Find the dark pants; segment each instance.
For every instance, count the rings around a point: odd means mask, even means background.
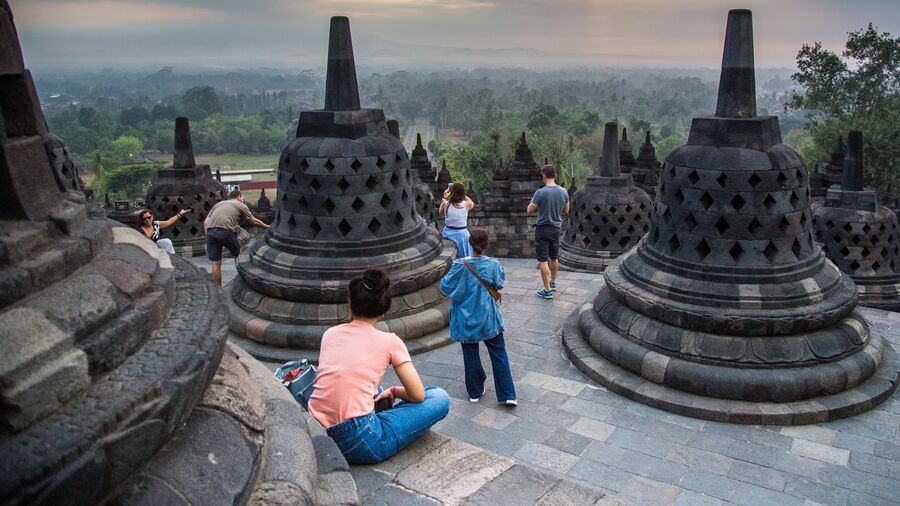
[[[559,256],[560,227],[552,225],[538,225],[535,229],[535,243],[536,255],[538,262],[545,262],[549,260],[556,260]]]
[[[483,341],[489,353],[498,403],[516,399],[516,394],[502,332],[493,338]],[[479,343],[461,343],[463,353],[466,388],[470,398],[480,398],[485,390],[484,385],[486,375],[479,354]]]
[[[206,230],[206,243],[208,258],[211,261],[221,261],[223,247],[227,248],[230,253],[236,258],[239,256],[241,247],[236,233],[232,231],[222,228],[215,227]]]

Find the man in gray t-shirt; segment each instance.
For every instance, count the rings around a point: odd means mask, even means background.
[[[567,214],[570,206],[568,192],[556,184],[556,171],[553,166],[547,165],[541,169],[542,179],[545,186],[536,191],[527,209],[528,214],[537,214],[537,219],[535,231],[535,248],[544,288],[536,294],[542,298],[553,299],[553,293],[556,289],[556,280],[558,271],[559,239],[562,222],[562,214]]]
[[[240,244],[237,234],[239,230],[238,220],[242,216],[249,220],[252,224],[264,228],[269,228],[269,225],[254,217],[244,202],[243,194],[238,190],[234,190],[229,194],[229,199],[216,203],[211,209],[204,222],[208,258],[211,262],[212,274],[215,284],[222,286],[221,267],[222,251],[225,247],[236,259],[240,252]]]

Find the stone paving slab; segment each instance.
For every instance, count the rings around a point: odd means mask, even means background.
[[[561,271],[555,300],[543,300],[533,295],[541,283],[533,260],[501,259],[508,278],[502,305],[507,329],[505,337],[520,406],[507,408],[496,405],[487,352],[482,348],[482,360],[488,373],[487,393],[479,403],[470,403],[463,384],[461,348],[454,344],[413,357],[425,383],[441,385],[451,396],[451,414],[434,428],[436,432],[509,459],[512,463],[607,494],[602,500],[640,501],[649,496],[644,491],[654,490],[670,504],[900,504],[900,399],[896,394],[875,409],[844,420],[792,427],[729,424],[680,416],[625,399],[589,381],[565,357],[557,333],[570,313],[594,295],[603,284],[602,276]],[[414,445],[383,465],[351,468],[365,504],[435,504],[432,499],[400,487],[393,481],[398,472],[432,450]],[[862,308],[870,324],[878,327],[888,341],[900,350],[900,314]],[[553,449],[568,456],[557,460],[555,471],[534,465],[534,454],[523,448]],[[481,414],[488,409],[510,415],[497,424],[497,414]],[[389,371],[384,384],[397,383],[397,378]],[[469,497],[492,497],[487,488],[482,495]],[[485,486],[501,479],[502,472]]]

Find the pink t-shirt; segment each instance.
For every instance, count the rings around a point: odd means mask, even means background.
[[[323,335],[320,350],[318,373],[314,385],[314,392],[308,403],[308,412],[327,428],[349,419],[371,413],[374,408],[373,398],[388,366],[397,366],[411,360],[408,350],[402,340],[395,334],[381,331],[366,322],[353,321],[328,329]]]

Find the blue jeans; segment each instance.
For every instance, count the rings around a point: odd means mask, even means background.
[[[498,403],[516,399],[516,394],[502,332],[493,338],[483,341],[489,351]],[[461,343],[464,362],[466,388],[470,398],[479,398],[483,395],[486,375],[480,359],[478,342],[474,343]]]
[[[436,387],[426,387],[424,402],[414,403],[401,401],[391,409],[377,413],[373,412],[369,414],[346,420],[327,429],[327,433],[335,442],[348,462],[352,464],[374,464],[390,458],[448,414],[450,406],[449,396],[443,389]]]

